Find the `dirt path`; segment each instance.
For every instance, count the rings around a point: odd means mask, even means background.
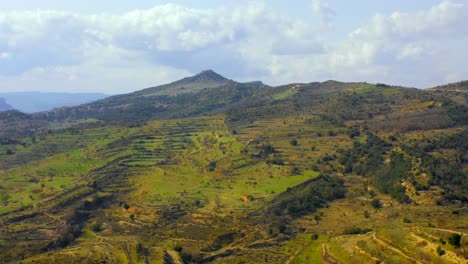
[[[446,232],[454,234],[462,234],[464,236],[468,236],[468,234],[460,231],[456,231],[447,229],[435,228],[431,228],[429,229],[436,230]]]
[[[166,254],[168,258],[168,262],[171,264],[184,264],[183,260],[181,258],[177,252],[173,250],[166,250]]]
[[[373,240],[382,246],[398,254],[415,263],[422,264],[424,264],[423,263],[412,257],[407,255],[399,249],[392,246],[386,242],[380,239],[376,236],[376,232],[373,232],[372,237]]]
[[[291,256],[286,263],[287,264],[293,263],[292,262],[293,260],[308,247],[309,247],[311,243],[306,243]]]
[[[326,244],[328,240],[322,244],[322,258],[326,263],[333,264],[340,264],[341,262],[336,259],[327,252]]]

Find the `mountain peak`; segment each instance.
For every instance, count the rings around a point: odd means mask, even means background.
[[[177,81],[167,84],[159,86],[148,88],[134,93],[146,96],[173,95],[174,95],[192,92],[196,92],[206,88],[214,88],[226,85],[235,82],[224,77],[217,73],[212,70],[205,70],[191,77],[187,77]]]
[[[228,79],[210,69],[209,70],[205,70],[193,76],[192,79],[196,81],[215,81],[219,82],[220,81],[222,82],[229,81]]]

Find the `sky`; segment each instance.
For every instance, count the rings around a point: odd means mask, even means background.
[[[220,0],[179,1],[142,0],[124,1],[99,0],[62,1],[56,0],[0,0],[0,92],[39,91],[124,93],[166,83],[195,74],[203,70],[211,69],[228,78],[238,81],[260,80],[271,85],[332,80],[378,82],[420,88],[424,88],[468,79],[468,0],[397,0],[387,1],[365,0],[344,1],[340,0],[297,0],[293,1],[275,0],[242,0],[234,1]]]

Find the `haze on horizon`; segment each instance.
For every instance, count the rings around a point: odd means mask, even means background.
[[[0,22],[0,92],[33,91],[123,93],[170,82],[210,68],[226,77],[239,81],[260,80],[271,85],[329,80],[378,82],[422,88],[468,79],[468,68],[462,66],[468,59],[468,4],[466,0],[437,1],[433,0],[395,1],[375,1],[301,0],[292,2],[274,1],[189,1],[157,1],[141,0],[123,3],[107,0],[100,2],[88,0],[73,3],[55,0],[19,0],[15,1],[1,1]]]

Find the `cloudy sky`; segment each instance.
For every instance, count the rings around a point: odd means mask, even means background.
[[[423,88],[468,79],[468,0],[439,1],[431,0],[394,0],[390,1],[360,0],[346,1],[338,0],[252,1],[202,0],[198,1],[178,0],[169,1],[147,0],[120,1],[112,0],[84,0],[76,1],[54,0],[0,0],[0,92],[17,91],[51,91],[123,93],[168,82],[197,73],[205,69],[212,69],[229,78],[240,81],[261,80],[271,85],[330,80],[380,82]]]

